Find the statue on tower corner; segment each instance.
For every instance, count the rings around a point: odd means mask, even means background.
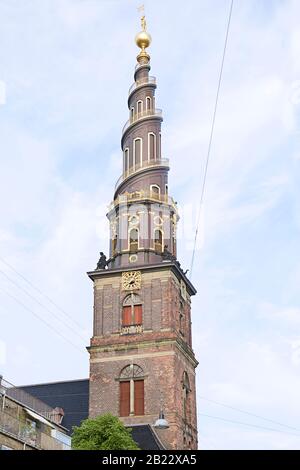
[[[100,256],[99,260],[97,264],[96,270],[101,270],[106,269],[107,265],[107,259],[103,252],[100,252]]]

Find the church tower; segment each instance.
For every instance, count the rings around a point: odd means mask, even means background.
[[[197,435],[195,369],[198,364],[192,349],[191,330],[191,297],[197,292],[184,273],[177,259],[176,229],[179,218],[176,204],[169,194],[168,183],[169,161],[162,154],[161,135],[162,111],[155,107],[156,78],[150,75],[150,57],[146,50],[151,42],[151,37],[147,31],[145,17],[142,17],[142,30],[135,38],[137,45],[140,49],[134,74],[134,84],[130,87],[128,99],[129,118],[122,130],[121,144],[123,156],[123,171],[115,186],[114,196],[107,215],[110,226],[110,255],[108,260],[102,255],[95,270],[88,273],[94,284],[94,317],[93,336],[89,347],[90,359],[90,418],[109,412],[121,418],[126,425],[133,426],[148,424],[152,426],[162,411],[169,425],[167,429],[154,429],[165,449],[197,449]]]

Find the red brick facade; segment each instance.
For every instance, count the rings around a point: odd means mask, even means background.
[[[89,350],[90,354],[90,417],[109,412],[120,416],[120,375],[123,368],[131,364],[135,364],[142,368],[144,384],[144,415],[123,417],[125,424],[153,424],[157,418],[161,405],[170,426],[169,430],[162,430],[157,433],[167,449],[197,449],[197,435],[195,381],[195,368],[197,364],[191,347],[190,296],[182,297],[181,282],[177,269],[170,263],[160,268],[145,267],[142,271],[142,288],[134,292],[141,298],[143,313],[143,332],[134,334],[121,334],[123,301],[129,293],[122,290],[122,272],[94,272],[90,274],[94,281],[95,296],[94,315],[94,333]],[[183,379],[185,373],[189,378],[188,405],[184,413],[184,388]],[[184,319],[180,326],[180,317],[183,313]]]

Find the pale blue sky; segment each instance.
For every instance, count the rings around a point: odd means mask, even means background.
[[[0,215],[0,256],[50,297],[83,328],[72,325],[81,337],[69,329],[71,320],[0,261],[0,368],[6,379],[18,384],[79,378],[88,376],[88,357],[84,350],[91,335],[92,317],[92,285],[85,273],[94,268],[100,249],[107,251],[108,226],[105,217],[106,208],[112,197],[114,184],[121,171],[120,139],[122,126],[127,119],[127,91],[132,82],[137,49],[133,40],[139,26],[136,0],[0,0],[0,91],[6,88],[5,104],[0,104]],[[206,189],[199,247],[192,279],[199,292],[193,303],[194,348],[200,363],[197,376],[199,413],[284,431],[291,435],[220,421],[199,415],[199,448],[300,448],[300,433],[205,401],[203,397],[254,413],[299,429],[300,357],[300,220],[299,216],[300,140],[300,1],[236,0],[233,15]],[[149,29],[154,40],[151,47],[152,73],[158,79],[157,106],[164,109],[163,154],[171,160],[170,190],[181,207],[182,218],[179,230],[179,258],[185,268],[190,266],[194,218],[199,198],[230,0],[199,1],[149,0],[145,2]],[[15,297],[80,349],[75,349],[7,294]],[[37,299],[47,310],[9,281],[6,275]]]

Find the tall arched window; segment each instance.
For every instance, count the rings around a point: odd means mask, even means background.
[[[190,422],[191,413],[190,406],[190,393],[191,391],[189,378],[187,373],[186,370],[183,374],[182,382],[183,392],[183,416],[185,421]]]
[[[160,186],[154,184],[150,186],[150,195],[151,197],[159,200],[160,198]]]
[[[138,102],[137,100],[137,114],[140,115],[143,111],[143,103],[140,99]]]
[[[119,379],[120,383],[120,417],[133,416],[140,416],[144,415],[144,372],[142,368],[136,364],[131,364],[122,369]]]
[[[185,320],[184,309],[183,302],[180,301],[179,312],[179,330],[183,337],[185,334]]]
[[[156,136],[154,133],[150,132],[149,134],[148,132],[148,160],[156,160]]]
[[[132,252],[136,252],[138,251],[139,243],[139,230],[136,228],[134,228],[130,230],[129,235],[129,251]]]
[[[163,233],[161,229],[155,229],[154,232],[154,247],[155,251],[159,252],[159,253],[163,252]]]
[[[134,120],[134,119],[135,115],[134,117],[135,112],[134,107],[131,107],[130,112],[130,121],[133,122]]]
[[[136,325],[142,325],[143,320],[142,315],[142,304],[140,298],[137,294],[132,293],[128,295],[125,299],[123,303],[122,318],[122,326],[124,327]]]
[[[118,238],[116,234],[112,240],[112,256],[115,256],[117,251],[117,248]]]
[[[147,96],[149,97],[146,97],[146,110],[149,111],[151,110],[151,97]]]
[[[134,168],[140,168],[142,164],[142,139],[140,138],[136,138],[134,141],[134,147],[133,164]]]
[[[161,133],[159,133],[159,143],[158,148],[159,146],[158,153],[158,158],[160,159],[162,158],[162,154],[161,145],[162,147],[161,138]]]
[[[127,172],[129,169],[129,148],[126,148],[124,152],[124,172]]]

